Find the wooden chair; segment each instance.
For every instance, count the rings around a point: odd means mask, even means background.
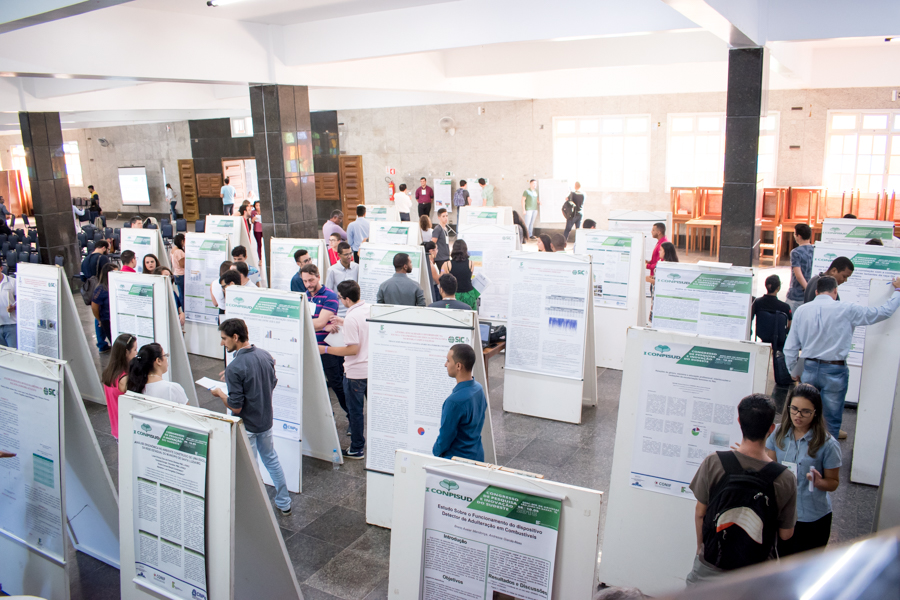
[[[786,197],[782,220],[782,236],[790,235],[789,243],[783,246],[785,252],[789,252],[794,246],[793,234],[796,224],[805,223],[814,229],[816,227],[817,215],[821,197],[828,193],[824,187],[789,187]]]
[[[860,219],[885,220],[886,208],[886,203],[885,201],[886,191],[883,196],[881,192],[873,194],[870,193],[864,194],[857,190],[855,196],[851,198],[851,212]]]
[[[772,232],[772,244],[761,239],[760,248],[760,263],[771,261],[772,266],[776,266],[781,254],[784,209],[788,188],[764,188],[763,193],[763,206],[761,222],[761,236],[768,232]],[[769,250],[772,254],[766,254]]]
[[[696,217],[685,223],[687,239],[686,251],[689,252],[694,247],[702,249],[706,230],[710,231],[710,252],[714,257],[718,253],[721,225],[723,188],[697,187]]]
[[[886,206],[884,220],[894,222],[894,235],[897,236],[900,231],[900,205],[897,204],[897,191],[892,191],[889,198],[886,190],[883,195]]]
[[[673,244],[678,247],[678,240],[680,232],[680,226],[686,223],[690,220],[696,217],[697,197],[697,188],[673,187],[670,192],[671,201],[672,223],[673,230],[671,234]],[[684,246],[687,247],[687,241]]]

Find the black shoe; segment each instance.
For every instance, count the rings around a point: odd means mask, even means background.
[[[281,513],[282,516],[287,517],[291,516],[292,512],[292,510],[290,506],[289,508],[285,510],[279,509]]]
[[[351,431],[348,427],[348,430],[346,432],[346,436],[351,436]]]
[[[342,452],[343,457],[349,459],[357,460],[365,458],[365,454],[364,450],[357,451],[355,452],[345,448]]]

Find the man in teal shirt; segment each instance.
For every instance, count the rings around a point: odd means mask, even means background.
[[[478,182],[482,189],[482,197],[485,207],[494,207],[494,186],[487,184],[485,178],[479,178]]]
[[[487,406],[482,386],[472,378],[472,372],[476,358],[475,352],[472,347],[466,344],[455,344],[448,352],[445,365],[449,376],[455,378],[457,383],[452,393],[443,403],[439,436],[433,447],[433,455],[450,459],[455,456],[478,461],[484,461],[484,453],[481,437]]]
[[[538,207],[540,203],[537,190],[537,182],[533,178],[529,183],[529,188],[524,191],[522,197],[522,205],[525,218],[525,224],[529,239],[535,239],[533,232],[534,224],[537,217]]]

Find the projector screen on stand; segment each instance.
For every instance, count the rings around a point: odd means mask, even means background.
[[[123,205],[150,206],[150,200],[146,172],[146,167],[120,167],[118,170],[118,176]]]

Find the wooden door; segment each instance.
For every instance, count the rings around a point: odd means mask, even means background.
[[[317,200],[341,200],[341,192],[339,182],[339,177],[338,173],[315,173],[316,197]]]
[[[182,205],[183,218],[188,221],[193,222],[199,219],[199,198],[193,160],[190,159],[186,160],[178,160],[180,189]]]
[[[344,224],[348,224],[356,219],[356,208],[358,204],[365,204],[362,156],[341,155],[339,159],[341,209],[344,214]]]
[[[235,200],[237,204],[235,210],[246,197],[246,193],[247,189],[246,184],[244,166],[244,161],[240,159],[232,160],[228,160],[222,159],[223,178],[229,178],[229,184],[235,188]]]

